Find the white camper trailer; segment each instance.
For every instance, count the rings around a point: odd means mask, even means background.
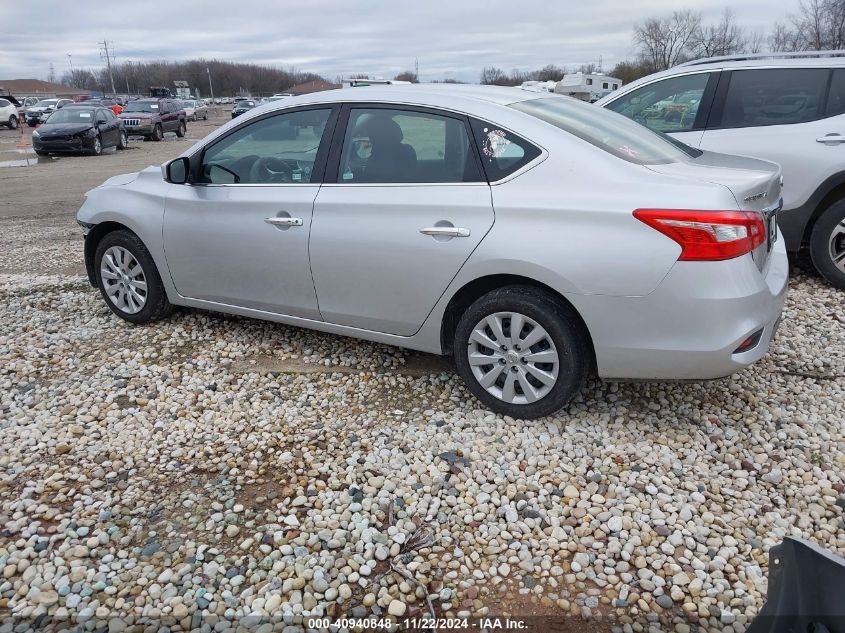
[[[591,102],[595,101],[622,86],[622,80],[604,74],[578,72],[565,75],[561,81],[556,84],[554,92],[558,94],[563,94]]]

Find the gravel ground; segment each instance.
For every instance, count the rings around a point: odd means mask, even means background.
[[[517,422],[479,409],[447,361],[399,349],[252,320],[186,310],[151,326],[135,327],[114,318],[82,274],[81,241],[71,216],[0,218],[0,633],[21,622],[66,629],[76,622],[117,632],[136,621],[149,628],[222,630],[240,625],[286,625],[304,626],[304,616],[427,615],[533,615],[592,619],[591,630],[644,630],[649,624],[679,631],[743,629],[765,600],[769,548],[788,535],[808,538],[845,556],[845,440],[845,329],[841,294],[806,272],[794,272],[782,328],[767,358],[728,379],[702,384],[623,384],[591,382],[583,396],[551,419]],[[64,182],[63,201],[82,194]]]

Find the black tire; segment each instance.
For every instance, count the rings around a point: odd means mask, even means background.
[[[119,150],[123,150],[127,149],[128,145],[128,137],[125,131],[121,131],[119,137],[118,143],[116,147]]]
[[[155,264],[148,250],[137,236],[129,230],[119,230],[107,234],[100,240],[95,252],[94,265],[97,285],[106,304],[112,312],[126,321],[137,324],[143,324],[166,317],[172,313],[173,308],[168,299]],[[121,310],[111,299],[108,295],[102,277],[101,270],[105,253],[113,246],[118,246],[128,250],[142,268],[147,287],[146,301],[142,309],[134,314]]]
[[[102,154],[102,149],[103,149],[101,137],[98,134],[94,139],[94,143],[92,147],[89,151],[90,154],[94,156],[98,156]]]
[[[179,127],[177,128],[176,133],[176,134],[178,138],[182,138],[185,136],[186,132],[186,125],[185,121],[180,121]]]
[[[553,296],[538,289],[522,286],[508,286],[494,290],[475,301],[462,315],[455,331],[453,351],[458,371],[472,393],[487,407],[497,413],[521,419],[532,419],[552,414],[568,403],[583,388],[591,366],[590,344],[581,320],[572,308],[562,303]],[[479,382],[473,373],[467,353],[473,328],[484,318],[498,312],[513,312],[521,314],[534,321],[545,329],[558,352],[559,367],[557,380],[548,392],[536,402],[518,404],[506,402],[489,393]]]
[[[37,125],[37,123],[33,122],[32,123],[28,121],[27,120],[27,125],[30,127],[36,127]]]
[[[834,203],[826,209],[816,222],[811,233],[810,244],[810,252],[813,263],[818,272],[832,285],[839,289],[845,290],[845,260],[839,260],[839,265],[843,268],[838,268],[833,257],[845,255],[845,198]]]
[[[206,121],[208,120],[208,114],[206,111],[204,114],[203,120]]]
[[[46,152],[42,150],[34,150],[37,156],[48,156],[48,152]]]
[[[156,124],[154,128],[154,132],[150,138],[154,141],[163,141],[163,130],[161,124]]]
[[[11,115],[8,121],[8,125],[10,129],[14,130],[18,128],[19,124],[17,116],[13,115]]]

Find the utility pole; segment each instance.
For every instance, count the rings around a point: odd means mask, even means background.
[[[111,43],[112,48],[111,55],[109,49],[109,42],[104,39],[102,43],[101,58],[105,57],[107,65],[111,87],[112,96],[116,95],[116,91],[112,72],[111,63],[111,58],[113,55],[113,43]]]
[[[212,84],[212,80],[210,71],[210,67],[209,69],[208,65],[206,69],[209,83],[209,87],[212,104],[214,104],[214,96]]]
[[[414,72],[416,80],[419,84],[420,79],[419,78],[419,65],[418,58],[415,58],[415,72]]]
[[[56,80],[54,64],[51,61],[49,65],[49,70],[48,81],[51,83],[55,83]]]
[[[73,76],[74,70],[72,62],[72,54],[68,52],[67,57],[68,59],[71,72],[71,76],[72,74]]]

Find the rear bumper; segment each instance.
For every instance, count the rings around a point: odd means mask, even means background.
[[[755,362],[764,356],[777,329],[785,300],[788,280],[788,263],[784,241],[781,236],[777,241],[762,274],[749,255],[721,262],[677,262],[654,292],[644,297],[568,296],[587,324],[594,343],[598,373],[603,379],[705,380],[729,375]],[[759,339],[753,347],[741,353],[733,353],[747,338],[761,331]]]

